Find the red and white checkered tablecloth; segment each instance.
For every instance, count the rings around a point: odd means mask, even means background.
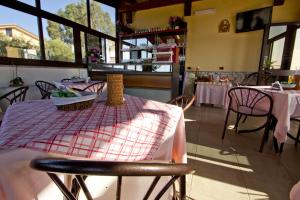
[[[135,161],[142,160],[150,160],[163,157],[162,154],[171,155],[177,152],[177,157],[184,160],[185,149],[185,145],[179,156],[178,151],[172,146],[175,144],[185,143],[185,139],[184,124],[179,132],[176,128],[181,120],[183,114],[181,108],[171,105],[126,95],[124,105],[117,107],[110,107],[105,105],[105,102],[96,103],[89,109],[78,111],[59,111],[50,100],[29,101],[15,104],[8,109],[4,117],[0,131],[0,150],[10,150],[18,148],[24,148],[44,152],[79,157],[101,160]],[[184,139],[184,141],[172,141],[177,138]],[[176,137],[175,134],[182,134]]]

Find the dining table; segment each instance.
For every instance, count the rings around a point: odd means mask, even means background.
[[[120,106],[107,106],[104,100],[94,102],[92,107],[84,110],[70,111],[64,111],[58,110],[51,100],[34,100],[16,103],[9,107],[4,116],[0,130],[0,200],[7,200],[19,199],[28,200],[58,199],[61,194],[44,172],[33,170],[29,165],[30,161],[35,158],[52,156],[73,159],[82,159],[104,161],[121,161],[150,162],[157,161],[168,162],[172,160],[178,163],[187,163],[186,143],[184,119],[182,108],[172,105],[128,95],[124,95],[124,103]],[[124,199],[141,199],[141,192],[137,192],[143,189],[143,178],[138,181],[130,181],[130,184],[124,184],[131,188],[124,195]],[[104,183],[104,190],[95,194],[101,199],[112,199],[112,186],[117,182],[100,178],[97,182],[97,188]]]
[[[228,82],[196,82],[196,89],[195,94],[196,98],[195,103],[196,106],[201,106],[201,104],[211,104],[217,107],[221,107],[226,108],[228,107],[229,99],[227,94],[229,89],[231,88],[231,84]]]
[[[287,140],[288,136],[288,132],[290,129],[291,118],[295,118],[300,117],[300,90],[290,90],[292,89],[284,90],[278,90],[271,87],[273,86],[246,86],[248,87],[255,88],[261,90],[266,93],[270,95],[273,101],[273,105],[272,114],[274,119],[275,117],[276,121],[274,131],[274,137],[277,141],[278,143],[282,143],[282,144]]]

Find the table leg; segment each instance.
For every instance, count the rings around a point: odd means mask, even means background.
[[[180,179],[180,189],[179,187],[180,191],[180,200],[185,200],[186,198],[186,176],[181,176]]]

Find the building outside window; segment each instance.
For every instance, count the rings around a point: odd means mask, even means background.
[[[5,28],[6,36],[11,37],[13,36],[12,32],[12,28]]]

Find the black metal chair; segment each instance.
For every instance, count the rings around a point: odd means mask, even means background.
[[[61,191],[68,200],[75,200],[78,193],[78,190],[72,193],[58,177],[55,173],[61,173],[69,175],[75,175],[75,180],[82,190],[88,200],[92,200],[93,199],[84,181],[84,176],[118,176],[116,198],[118,200],[121,198],[121,194],[122,176],[156,176],[143,199],[148,199],[162,176],[171,176],[171,178],[155,197],[155,199],[160,199],[172,184],[179,178],[194,171],[189,165],[185,164],[149,163],[127,162],[110,162],[98,161],[76,160],[69,160],[57,158],[42,158],[40,159],[36,159],[31,162],[31,167],[38,170],[45,171]]]
[[[21,102],[25,100],[27,91],[29,88],[28,86],[24,86],[13,90],[1,96],[0,97],[0,101],[5,101],[10,105],[11,105],[15,102]],[[0,120],[0,126],[2,121],[2,116]],[[0,113],[0,115],[5,115],[2,113]]]
[[[290,133],[288,131],[287,135],[288,133],[288,137],[289,137],[295,141],[294,145],[295,145],[296,148],[297,146],[300,141],[299,142],[300,134],[300,118],[292,118],[289,120],[294,121],[299,123],[298,131],[297,132],[297,136],[295,137]]]
[[[241,85],[248,86],[252,86],[257,85],[258,78],[259,74],[258,72],[253,72],[255,73],[250,73],[250,74],[246,76],[240,84]],[[262,71],[261,75],[260,79],[261,77],[261,83],[265,85],[268,85],[273,82],[272,77],[272,73],[269,71],[263,70],[265,71]]]
[[[229,105],[225,121],[223,130],[222,139],[224,139],[227,127],[228,119],[231,111],[236,112],[237,116],[235,127],[236,130],[240,120],[242,116],[249,117],[247,116],[256,117],[267,117],[266,122],[261,126],[257,128],[250,130],[243,130],[239,131],[240,133],[244,132],[252,132],[260,130],[265,128],[264,134],[262,140],[260,147],[259,152],[263,151],[264,144],[268,137],[269,132],[271,124],[272,115],[273,101],[271,96],[257,89],[248,87],[235,87],[228,90],[228,95],[230,99]]]
[[[37,81],[36,80],[35,84],[38,88],[42,96],[42,99],[46,99],[47,97],[49,100],[51,93],[51,91],[55,89],[57,87],[53,84],[45,81],[39,81],[41,80]]]
[[[189,109],[192,105],[195,100],[195,95],[191,96],[186,96],[184,95],[177,97],[173,99],[166,103],[176,105],[182,107],[183,111],[185,111]]]
[[[76,90],[79,91],[84,91],[93,92],[98,94],[102,93],[103,89],[105,85],[105,82],[100,81],[98,82],[92,83],[92,84],[81,90],[76,88],[71,88]]]

